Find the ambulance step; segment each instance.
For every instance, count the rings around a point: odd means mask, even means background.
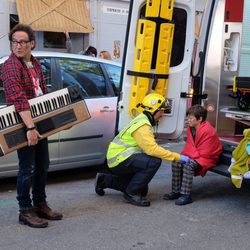
[[[220,164],[215,167],[211,169],[210,170],[210,171],[215,173],[218,174],[225,176],[230,178],[231,177],[229,172],[228,171],[229,166],[228,165]]]
[[[228,170],[229,165],[228,167],[228,165],[220,164],[217,165],[217,166],[209,170],[210,171],[217,174],[230,178],[231,178],[230,172]],[[243,184],[244,183],[249,185],[250,183],[250,179],[246,178],[244,178],[243,180]]]

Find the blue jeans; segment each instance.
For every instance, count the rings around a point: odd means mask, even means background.
[[[104,187],[114,189],[119,191],[126,192],[133,195],[137,195],[143,192],[143,191],[148,185],[151,180],[161,165],[162,159],[150,156],[144,153],[140,153],[138,154],[134,154],[114,168],[111,168],[110,171],[114,175],[104,175]]]
[[[18,155],[19,161],[19,170],[17,178],[17,198],[19,205],[20,211],[26,210],[32,208],[32,203],[30,195],[30,189],[32,186],[32,195],[33,205],[35,206],[46,201],[46,195],[45,188],[47,176],[49,165],[49,159],[48,142],[47,138],[46,138],[39,141],[37,145],[33,146],[27,146],[16,151]]]

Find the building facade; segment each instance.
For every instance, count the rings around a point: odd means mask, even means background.
[[[123,54],[124,41],[125,37],[129,6],[129,0],[89,0],[87,5],[90,19],[94,31],[91,33],[75,33],[69,32],[73,47],[73,53],[78,53],[85,50],[90,45],[96,47],[99,52],[103,50],[109,51],[114,60],[121,62]],[[13,26],[19,22],[19,19],[15,0],[1,0],[0,5],[0,19],[1,23],[0,30],[0,56],[8,54],[10,50],[8,38],[8,33]],[[36,50],[43,50],[52,51],[67,52],[65,40],[65,34],[62,32],[49,32],[37,31],[36,34],[37,41]],[[65,26],[65,31],[67,30]]]

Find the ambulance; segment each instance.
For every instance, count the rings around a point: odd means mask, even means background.
[[[161,138],[172,140],[178,139],[182,136],[185,125],[186,110],[192,104],[202,104],[208,109],[208,120],[215,128],[223,144],[224,151],[219,165],[212,170],[215,172],[230,177],[228,170],[231,160],[232,152],[243,138],[243,130],[249,128],[250,123],[249,100],[248,89],[250,89],[250,73],[248,69],[250,60],[250,46],[246,38],[250,36],[249,30],[250,2],[242,0],[159,0],[131,0],[127,28],[122,68],[121,91],[118,103],[118,131],[140,112],[138,105],[146,94],[153,92],[157,92],[168,98],[170,104],[170,108],[161,121],[157,130]]]

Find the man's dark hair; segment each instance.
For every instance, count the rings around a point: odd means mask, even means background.
[[[9,34],[9,40],[12,41],[12,37],[15,32],[22,31],[28,34],[29,40],[30,41],[35,41],[35,35],[33,30],[29,25],[23,24],[20,23],[20,24],[15,25],[12,29]]]
[[[94,54],[96,58],[97,56],[97,49],[95,47],[91,46],[89,46],[85,52],[84,55],[89,55]]]
[[[187,110],[186,114],[187,116],[189,115],[193,115],[197,120],[201,117],[202,118],[202,122],[204,122],[206,120],[207,116],[207,110],[202,106],[198,104],[197,104],[195,105],[194,105]]]

